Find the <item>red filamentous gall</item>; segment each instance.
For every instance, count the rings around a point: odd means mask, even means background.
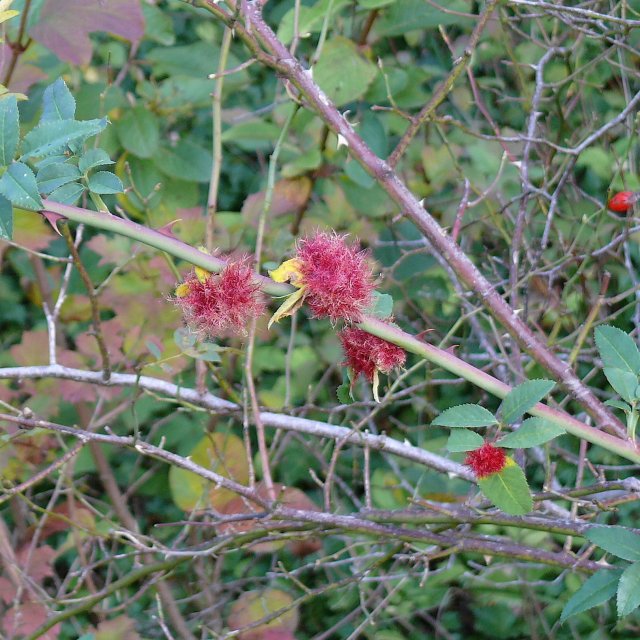
[[[227,333],[246,334],[246,328],[250,321],[265,312],[266,306],[264,297],[254,279],[254,273],[247,259],[231,262],[218,274],[208,273],[201,269],[193,271],[176,290],[175,302],[182,310],[186,321],[192,328],[204,337],[212,338]]]
[[[406,354],[403,349],[385,340],[354,327],[348,327],[339,332],[338,336],[342,344],[346,359],[345,364],[353,370],[355,380],[362,373],[371,383],[374,379],[374,373],[378,371],[386,374],[404,365],[406,360]]]
[[[296,256],[302,284],[305,288],[305,300],[315,318],[327,317],[334,323],[341,319],[350,322],[357,322],[361,320],[365,310],[370,304],[374,287],[372,270],[367,260],[367,253],[352,245],[346,244],[345,238],[334,233],[321,232],[299,241]]]
[[[507,460],[504,450],[494,446],[486,441],[479,449],[469,452],[466,457],[464,463],[472,469],[478,479],[484,478],[500,471],[506,466]]]
[[[638,194],[635,192],[627,191],[615,193],[608,202],[608,209],[617,213],[627,213],[634,205],[638,199]]]

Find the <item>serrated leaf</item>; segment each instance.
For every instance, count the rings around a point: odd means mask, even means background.
[[[338,400],[341,404],[350,404],[353,402],[353,398],[351,390],[351,385],[348,383],[343,383],[336,389],[336,393]]]
[[[607,325],[604,325],[597,328],[595,332],[595,341],[605,368],[615,368],[632,373],[636,375],[640,375],[640,352],[636,343],[631,337],[621,330],[615,327]]]
[[[38,169],[42,169],[46,166],[53,164],[58,164],[67,162],[70,156],[63,154],[45,157],[33,163]]]
[[[43,95],[43,110],[41,122],[51,121],[70,120],[74,118],[76,107],[76,102],[63,79],[59,77],[55,82],[46,88]]]
[[[16,151],[19,138],[19,114],[15,95],[10,95],[0,100],[0,164],[5,167],[12,162]]]
[[[507,457],[507,465],[500,471],[483,478],[478,479],[478,484],[483,494],[496,506],[504,512],[511,515],[523,515],[530,512],[533,508],[533,501],[526,478],[522,469],[511,458]]]
[[[489,426],[497,423],[495,416],[482,406],[475,404],[463,404],[448,409],[441,413],[432,423],[433,426],[440,426],[457,428],[471,427],[476,428]]]
[[[561,623],[565,622],[569,617],[583,612],[600,605],[610,600],[616,593],[617,588],[621,572],[616,570],[601,570],[589,577],[576,593],[571,597],[564,607],[560,619]]]
[[[38,171],[37,178],[38,187],[40,192],[45,194],[49,194],[63,185],[76,180],[80,177],[80,171],[75,165],[66,163],[49,164],[43,167]]]
[[[618,586],[617,595],[617,605],[618,617],[621,618],[633,612],[640,604],[640,563],[634,563],[626,568],[621,575]]]
[[[638,386],[638,376],[630,371],[609,367],[605,367],[603,371],[612,388],[627,402],[634,402],[636,390]]]
[[[8,199],[14,206],[25,209],[36,211],[42,210],[43,206],[34,173],[27,165],[20,162],[15,162],[8,166],[7,170],[0,179],[0,193]]]
[[[610,526],[601,525],[590,527],[585,534],[586,538],[607,552],[620,558],[633,562],[640,561],[640,535],[620,526]]]
[[[501,405],[500,414],[503,421],[508,424],[512,424],[518,420],[530,409],[538,402],[548,394],[556,383],[550,380],[540,379],[538,380],[529,380],[515,387],[504,399]]]
[[[0,195],[0,239],[12,240],[13,234],[13,208],[10,201]]]
[[[463,429],[454,429],[449,436],[446,447],[449,452],[464,452],[477,449],[483,445],[484,439],[478,434],[470,430],[462,428]]]
[[[495,444],[500,447],[511,448],[527,448],[541,445],[565,433],[563,428],[543,418],[537,417],[532,417],[525,420],[517,430],[506,435]]]
[[[388,294],[384,294],[374,290],[371,305],[367,308],[366,313],[380,319],[387,319],[392,315],[393,309],[393,297]]]
[[[84,174],[91,169],[100,166],[114,164],[107,153],[101,149],[97,148],[95,149],[89,149],[80,159],[78,165],[80,172]]]
[[[73,182],[66,184],[53,191],[49,196],[49,199],[63,204],[74,205],[76,204],[86,189],[82,184]]]
[[[620,409],[625,412],[631,411],[631,406],[624,402],[620,400],[616,399],[610,399],[604,402],[604,405]]]
[[[47,121],[40,124],[30,131],[23,139],[23,152],[21,160],[28,158],[62,154],[72,143],[81,142],[101,132],[106,126],[108,122],[106,118],[83,121],[67,120]]]
[[[113,173],[106,171],[100,171],[90,176],[88,183],[88,187],[90,191],[101,195],[120,193],[124,191],[123,185],[120,179]]]

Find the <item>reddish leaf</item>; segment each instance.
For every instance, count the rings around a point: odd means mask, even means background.
[[[102,0],[45,0],[38,22],[30,31],[30,36],[53,51],[61,59],[76,65],[86,65],[92,60],[92,44],[88,34],[99,31],[112,33],[132,42],[138,41],[144,33],[144,21],[139,0],[110,0],[106,3]]]
[[[33,580],[40,583],[46,578],[53,576],[53,562],[57,552],[51,547],[47,545],[41,546],[31,551],[31,544],[26,544],[19,549],[16,555],[19,564],[26,574]]]
[[[0,600],[4,601],[7,604],[11,603],[15,597],[16,593],[16,588],[10,580],[4,577],[0,577]]]
[[[135,629],[135,622],[126,616],[119,616],[117,618],[99,623],[95,633],[95,640],[140,640],[140,636]]]
[[[39,603],[33,602],[24,602],[19,607],[9,609],[4,615],[0,623],[4,632],[11,637],[22,636],[29,635],[33,633],[46,621],[48,613],[46,607]],[[60,632],[61,625],[57,624],[45,633],[37,637],[41,640],[56,640]]]

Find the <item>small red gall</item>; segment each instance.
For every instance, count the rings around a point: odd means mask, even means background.
[[[182,309],[186,322],[203,337],[212,338],[229,333],[246,334],[246,328],[250,321],[264,313],[266,309],[265,299],[254,279],[254,273],[247,258],[239,261],[228,263],[219,274],[210,273],[198,267],[188,275],[184,282],[177,287],[175,293],[175,303]]]
[[[617,213],[627,213],[635,204],[638,200],[639,195],[637,192],[627,191],[623,191],[617,193],[612,196],[608,203],[608,209]]]
[[[371,302],[374,289],[374,279],[367,252],[360,250],[357,246],[346,242],[345,237],[329,232],[319,232],[314,235],[301,239],[298,244],[296,256],[269,273],[276,282],[289,282],[299,289],[291,296],[274,315],[272,322],[294,313],[304,301],[307,304],[314,318],[328,318],[334,324],[341,320],[348,322],[358,322],[362,320],[365,311]]]
[[[338,336],[341,342],[346,358],[344,364],[351,368],[355,378],[362,374],[371,382],[373,382],[376,371],[387,374],[393,370],[402,367],[406,360],[406,354],[403,349],[385,340],[370,334],[358,328],[348,327],[339,332]]]
[[[466,457],[464,463],[472,469],[478,479],[481,479],[499,472],[504,469],[507,464],[507,458],[503,449],[498,448],[487,442],[485,442],[480,448],[469,452]]]

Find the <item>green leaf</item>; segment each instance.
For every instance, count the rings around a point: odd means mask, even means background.
[[[158,149],[160,137],[159,124],[155,115],[145,107],[138,106],[126,113],[118,123],[117,121],[116,130],[121,143],[126,150],[141,158],[150,158],[155,154]]]
[[[200,343],[195,347],[188,348],[183,350],[185,354],[191,357],[209,362],[216,363],[221,362],[220,349],[219,345],[213,343],[203,342],[205,343]]]
[[[364,94],[377,73],[377,69],[375,65],[361,55],[356,44],[344,37],[338,36],[326,42],[319,60],[313,69],[313,76],[318,85],[337,106],[341,106],[345,104],[356,100]]]
[[[585,534],[586,538],[607,552],[620,558],[633,562],[640,561],[640,535],[626,528],[619,526],[610,526],[600,525],[590,527]]]
[[[23,153],[20,160],[35,157],[40,157],[60,154],[67,150],[72,143],[80,143],[104,130],[108,122],[106,118],[82,121],[68,120],[47,121],[43,122],[30,131],[23,139]]]
[[[530,409],[538,402],[548,394],[555,385],[555,382],[543,379],[529,380],[515,387],[504,399],[501,405],[501,417],[504,422],[508,424],[512,424],[518,420]]]
[[[489,426],[497,423],[495,416],[482,406],[475,404],[463,404],[448,409],[441,413],[432,423],[433,426],[456,427],[471,427],[476,428]]]
[[[174,330],[174,341],[178,348],[183,351],[192,347],[195,345],[198,336],[187,327],[182,327]]]
[[[620,577],[621,572],[616,570],[601,570],[589,577],[576,593],[571,597],[564,607],[560,619],[561,623],[565,622],[569,617],[581,613],[608,601],[615,595]]]
[[[563,428],[543,418],[537,417],[532,417],[525,420],[522,424],[516,431],[509,433],[499,440],[496,445],[500,447],[511,448],[527,448],[537,446],[545,443],[565,433]]]
[[[640,563],[634,563],[626,568],[623,572],[620,578],[617,593],[617,604],[618,616],[621,618],[633,612],[640,604]]]
[[[334,15],[347,5],[350,4],[349,0],[319,0],[311,6],[300,6],[298,20],[298,32],[302,38],[307,38],[312,32],[319,32],[326,17],[330,17]],[[294,35],[294,20],[295,12],[293,8],[285,14],[280,22],[277,34],[279,39],[285,44],[289,44],[292,40]]]
[[[366,9],[375,9],[390,5],[396,2],[398,0],[358,0],[358,5]]]
[[[461,429],[454,429],[449,436],[446,447],[449,452],[464,452],[477,449],[483,445],[484,439],[480,435],[473,431],[463,428]]]
[[[86,187],[80,183],[73,182],[64,185],[55,190],[49,195],[49,199],[63,204],[74,205],[76,204],[86,189]]]
[[[12,240],[13,234],[13,208],[10,201],[0,195],[0,239]]]
[[[401,0],[385,10],[375,25],[375,33],[380,36],[403,36],[409,31],[419,29],[437,29],[439,25],[449,25],[453,24],[463,26],[468,25],[473,18],[466,18],[454,12],[468,12],[468,4],[459,0],[450,0],[446,3],[447,13],[421,0]]]
[[[610,399],[606,401],[605,400],[604,404],[615,408],[620,409],[625,412],[630,412],[632,407],[628,404],[617,399]]]
[[[212,162],[212,155],[210,151],[187,139],[182,139],[174,146],[162,145],[158,154],[154,157],[153,161],[157,169],[166,175],[185,181],[207,183],[211,180]]]
[[[393,309],[393,297],[388,294],[384,294],[374,291],[373,293],[371,305],[366,310],[367,315],[372,315],[377,318],[384,319],[388,318],[392,315]]]
[[[67,163],[56,163],[46,165],[39,170],[37,176],[37,182],[40,193],[48,194],[62,186],[70,182],[76,181],[80,176],[80,171],[75,165]]]
[[[81,173],[85,174],[91,169],[99,166],[103,166],[113,164],[113,162],[104,150],[98,148],[96,149],[90,149],[79,159],[78,167]]]
[[[41,122],[49,121],[70,120],[74,118],[76,107],[76,103],[66,84],[62,78],[58,78],[55,82],[46,88],[43,95],[43,110]]]
[[[632,373],[636,375],[640,375],[640,352],[635,341],[631,337],[621,330],[615,327],[607,325],[604,325],[597,328],[595,332],[595,341],[605,368],[615,368]]]
[[[603,371],[612,388],[627,402],[635,402],[635,393],[638,386],[638,375],[621,369],[609,367],[605,367]]]
[[[0,193],[4,196],[15,206],[24,209],[36,211],[42,210],[43,206],[34,173],[27,165],[20,162],[15,162],[8,166],[7,170],[0,179]]]
[[[336,393],[338,400],[341,404],[351,404],[353,401],[353,397],[351,391],[351,385],[348,383],[343,383],[337,388]]]
[[[10,95],[0,100],[0,165],[5,166],[9,165],[13,160],[17,148],[19,137],[19,114],[15,95]]]
[[[189,457],[193,462],[244,485],[248,482],[249,472],[244,444],[237,435],[215,432],[203,437],[190,453]],[[196,474],[179,467],[172,466],[169,471],[169,483],[172,497],[176,505],[187,512],[198,505],[202,508],[209,505],[219,509],[236,496],[232,491],[222,488],[214,489],[212,484]]]
[[[483,478],[478,479],[478,484],[482,492],[493,504],[506,513],[512,515],[523,515],[530,512],[533,508],[533,501],[524,472],[511,458],[507,457],[507,465],[500,471]]]
[[[120,193],[124,191],[123,185],[120,179],[113,173],[106,171],[100,171],[90,176],[88,183],[88,187],[90,191],[99,194],[111,194]]]

